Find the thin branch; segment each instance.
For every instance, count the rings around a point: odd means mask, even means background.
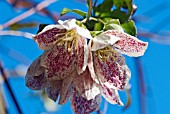
[[[16,17],[8,21],[2,25],[0,26],[0,30],[8,27],[13,24],[22,20],[32,15],[38,11],[39,11],[53,3],[57,1],[58,0],[45,0],[43,1],[36,6],[35,8],[31,8],[31,9]]]
[[[16,107],[16,109],[17,109],[19,114],[23,114],[21,109],[16,99],[11,87],[7,79],[7,76],[5,71],[1,63],[1,60],[0,62],[0,72],[4,80],[4,82],[6,85],[7,89],[8,89],[11,96],[13,100]]]
[[[144,80],[144,77],[143,68],[139,57],[135,58],[135,61],[137,73],[137,79],[138,77],[137,81],[138,79],[137,83],[138,81],[138,86],[139,88],[138,87],[139,93],[139,100],[140,110],[140,114],[147,114],[146,103],[145,94],[146,96],[146,88]]]
[[[26,37],[24,38],[32,39],[33,35],[34,36],[36,35],[26,32],[19,31],[9,30],[2,30],[4,31],[0,31],[0,36],[6,35],[15,36]]]
[[[104,105],[103,114],[106,114],[108,107],[108,103],[105,99]]]
[[[91,17],[92,9],[92,0],[87,0],[87,2],[89,2],[88,6],[89,4],[88,10],[88,14],[86,22],[88,22],[90,17]]]

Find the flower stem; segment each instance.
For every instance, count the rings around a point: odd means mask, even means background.
[[[91,17],[92,7],[92,0],[87,0],[88,6],[89,6],[87,19],[86,22],[87,23],[88,22],[90,17]]]

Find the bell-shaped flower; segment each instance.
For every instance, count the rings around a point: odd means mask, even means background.
[[[112,104],[116,103],[120,105],[123,105],[119,98],[118,91],[116,90],[124,90],[127,85],[129,80],[131,76],[131,72],[126,64],[125,59],[120,53],[125,54],[129,56],[135,56],[133,57],[142,56],[147,48],[148,44],[149,43],[141,41],[135,37],[132,36],[127,34],[122,31],[114,30],[109,30],[107,31],[102,33],[89,42],[89,45],[91,52],[89,57],[91,57],[90,61],[88,65],[91,75],[94,81],[99,85],[100,85],[100,92],[105,99]]]
[[[91,39],[91,35],[89,31],[88,30],[77,25],[75,19],[72,19],[64,21],[59,21],[59,24],[55,25],[49,25],[44,28],[41,32],[34,37],[34,39],[38,44],[39,48],[45,50],[43,56],[42,54],[42,59],[41,66],[45,67],[45,75],[47,79],[52,80],[54,79],[59,80],[63,79],[69,75],[75,69],[76,69],[78,74],[81,74],[86,68],[88,56],[88,51],[86,38],[87,38]]]

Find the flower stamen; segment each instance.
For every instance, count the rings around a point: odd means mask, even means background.
[[[113,48],[112,48],[108,46],[102,49],[97,50],[97,55],[99,60],[104,60],[106,62],[110,57],[114,60],[112,61],[116,61],[115,55],[116,57],[117,53]]]

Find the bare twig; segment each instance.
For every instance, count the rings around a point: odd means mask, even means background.
[[[36,35],[26,32],[19,31],[7,30],[2,30],[4,31],[0,31],[0,36],[6,35],[17,36],[26,37],[24,38],[32,39],[33,35],[34,36]]]
[[[108,103],[105,99],[104,106],[103,113],[101,114],[106,114],[108,107]]]
[[[16,107],[16,109],[17,109],[19,114],[23,114],[21,109],[15,97],[14,93],[13,93],[10,85],[7,79],[7,75],[1,63],[1,60],[0,63],[0,72],[3,78],[4,82],[6,85],[7,89],[8,89],[11,96],[13,100]]]
[[[36,6],[35,8],[31,8],[31,9],[16,17],[8,21],[2,25],[1,25],[0,29],[3,29],[8,27],[13,24],[22,20],[32,15],[38,11],[39,11],[53,3],[57,1],[58,0],[45,0],[43,1]]]
[[[146,101],[145,97],[146,93],[146,89],[144,79],[144,77],[142,65],[139,57],[137,57],[136,59],[135,57],[135,62],[137,70],[138,84],[139,90],[138,88],[139,92],[139,100],[140,110],[140,114],[146,114],[147,113],[146,106]]]

